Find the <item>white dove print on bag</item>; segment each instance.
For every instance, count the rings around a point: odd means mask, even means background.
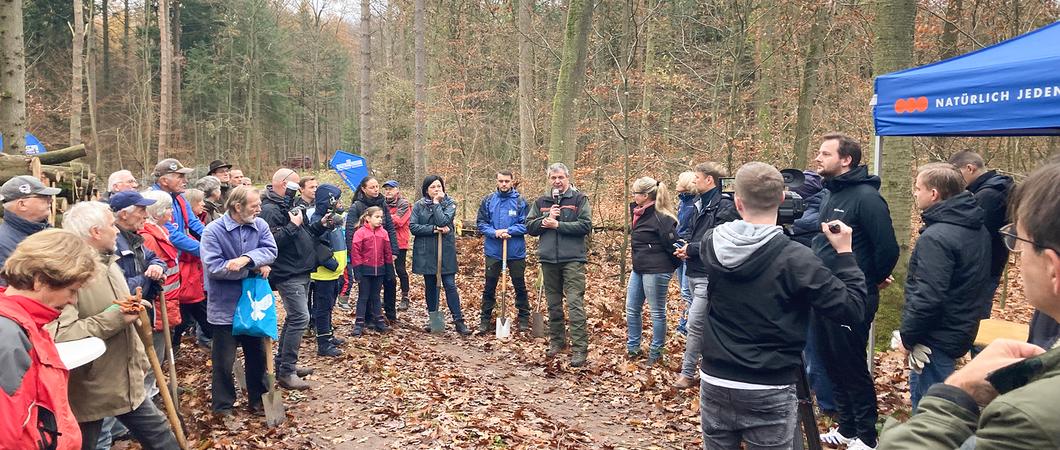
[[[271,292],[266,293],[260,300],[254,300],[252,292],[248,290],[247,295],[251,301],[250,303],[253,310],[250,315],[251,319],[255,321],[260,321],[266,317],[265,311],[269,309],[273,305],[274,299]]]

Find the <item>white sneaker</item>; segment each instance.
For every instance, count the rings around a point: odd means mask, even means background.
[[[858,438],[856,438],[847,445],[847,450],[876,450],[877,447],[871,447],[866,444]]]
[[[839,432],[838,427],[831,427],[828,432],[820,435],[820,439],[822,443],[831,445],[832,446],[846,445],[856,440],[855,437],[845,437]]]

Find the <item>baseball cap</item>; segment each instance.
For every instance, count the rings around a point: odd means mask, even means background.
[[[2,201],[7,202],[16,200],[33,195],[40,195],[53,196],[60,193],[62,189],[46,187],[38,178],[28,175],[22,175],[11,178],[0,187],[0,197]]]
[[[382,184],[383,189],[384,188],[391,187],[396,188],[400,186],[398,181],[394,180],[388,180]]]
[[[112,211],[116,212],[131,206],[147,206],[156,203],[156,200],[144,198],[141,194],[135,191],[123,191],[112,194],[109,199],[108,203]]]
[[[187,174],[193,172],[193,169],[184,167],[177,159],[171,158],[160,160],[153,170],[153,175],[157,177],[173,173]]]

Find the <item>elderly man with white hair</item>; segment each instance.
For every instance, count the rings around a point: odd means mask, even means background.
[[[90,201],[75,204],[64,215],[63,227],[79,236],[98,252],[103,263],[96,276],[78,290],[76,304],[66,306],[58,319],[49,326],[56,342],[61,342],[93,337],[104,339],[107,351],[92,364],[75,369],[70,373],[69,390],[70,404],[81,429],[83,438],[83,448],[93,448],[101,429],[103,418],[112,416],[117,418],[145,448],[160,449],[175,449],[180,448],[165,417],[145,395],[144,378],[148,365],[146,354],[134,328],[138,313],[132,312],[126,313],[113,302],[132,298],[115,254],[118,229],[115,225],[115,219],[108,204]]]
[[[110,196],[117,192],[130,191],[136,191],[139,187],[139,183],[130,170],[121,169],[113,173],[108,177],[107,186],[107,191],[103,196],[103,200],[109,200]]]

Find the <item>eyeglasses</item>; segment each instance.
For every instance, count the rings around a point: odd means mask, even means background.
[[[1037,249],[1051,249],[1060,253],[1060,250],[1053,249],[1039,242],[1019,237],[1014,224],[1009,224],[1002,227],[999,231],[1006,248],[1012,252],[1019,252],[1022,250],[1017,247],[1017,241],[1021,241],[1026,242],[1032,245]]]

